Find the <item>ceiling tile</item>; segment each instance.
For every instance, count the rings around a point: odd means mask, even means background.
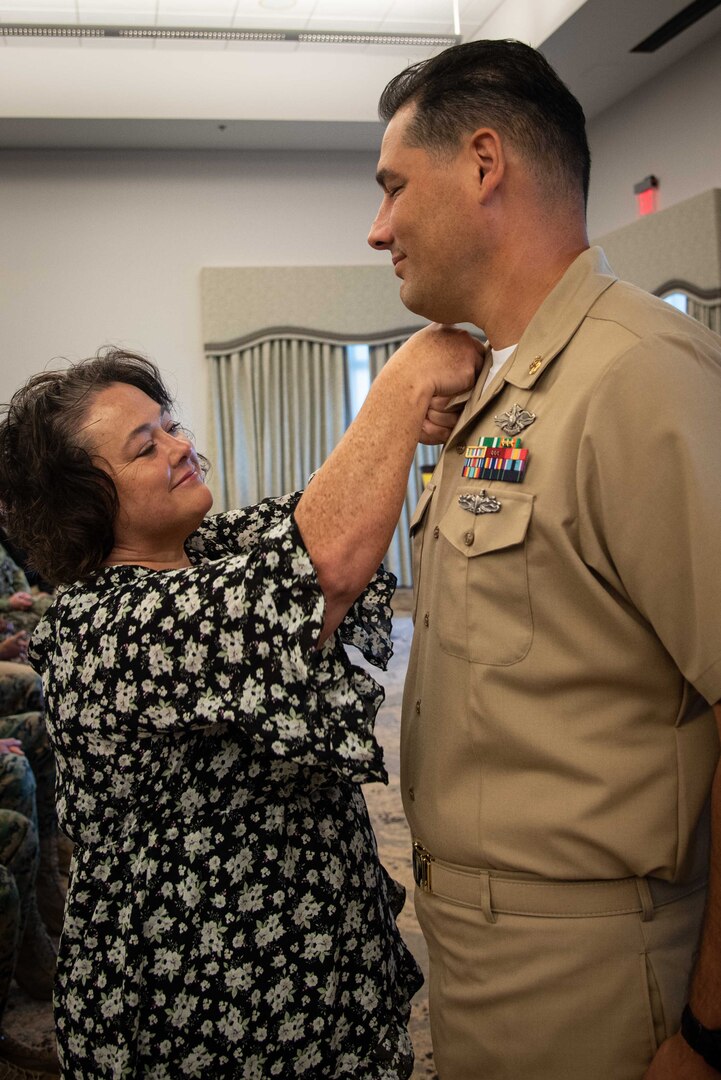
[[[498,0],[461,0],[459,7],[461,19],[470,22],[474,21],[481,22],[489,17],[499,5]]]
[[[205,16],[224,16],[229,22],[233,15],[235,8],[235,0],[158,0],[157,8],[158,16],[165,20],[176,15],[185,15],[192,14],[202,23]]]
[[[391,5],[391,0],[349,0],[318,0],[313,13],[313,22],[316,18],[326,20],[331,17],[340,20],[355,20],[369,22],[376,22],[382,20],[387,14]]]
[[[308,22],[307,17],[292,17],[286,16],[282,18],[277,17],[271,18],[269,13],[261,16],[237,14],[231,24],[234,28],[257,29],[279,29],[300,30],[305,28]]]
[[[0,17],[3,23],[26,23],[31,24],[54,23],[75,23],[77,19],[75,7],[66,0],[49,7],[47,0],[42,8],[36,7],[32,10],[17,7],[3,8]]]
[[[74,0],[14,0],[9,4],[0,4],[0,11],[4,19],[9,14],[23,13],[23,17],[34,13],[39,14],[57,10],[71,10],[75,15],[75,5]]]
[[[441,22],[452,25],[453,21],[453,5],[451,0],[393,0],[387,14],[387,20],[405,21],[410,24],[419,21]]]
[[[141,16],[152,21],[155,15],[155,0],[128,0],[122,3],[111,0],[78,0],[78,8],[81,22],[91,21],[99,14],[106,14],[112,17],[131,14],[137,17]]]
[[[266,6],[258,0],[237,0],[236,9],[236,19],[241,16],[255,16],[266,19],[270,17],[274,19],[289,17],[297,18],[309,16],[316,4],[316,0],[295,0],[295,2],[282,7],[270,4]]]

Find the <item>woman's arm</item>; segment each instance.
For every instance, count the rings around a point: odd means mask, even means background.
[[[432,324],[412,336],[392,357],[374,381],[362,409],[332,454],[314,477],[295,510],[295,518],[314,565],[327,604],[320,643],[335,630],[356,597],[366,585],[386,553],[401,511],[413,456],[420,440],[444,439],[447,433],[434,428],[427,419],[433,398],[461,393],[474,383],[479,355],[479,345],[466,332]]]

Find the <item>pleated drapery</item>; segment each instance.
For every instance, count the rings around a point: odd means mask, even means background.
[[[320,466],[341,437],[350,421],[344,345],[298,338],[262,340],[227,354],[209,356],[211,417],[210,436],[210,455],[214,468],[210,480],[217,510],[236,508],[303,487],[311,473]]]
[[[691,316],[699,321],[712,330],[721,335],[721,299],[713,301],[708,301],[702,300],[687,292],[688,302],[687,313]]]
[[[209,352],[210,414],[208,455],[213,465],[209,480],[217,511],[239,507],[306,486],[309,475],[320,466],[340,440],[351,419],[350,396],[346,344],[295,336],[262,338],[227,352]],[[422,490],[421,465],[437,461],[439,447],[419,447],[412,467],[401,517],[384,563],[396,575],[401,586],[412,586],[412,567],[409,536],[410,519]],[[371,380],[408,336],[408,334],[369,345]],[[372,468],[366,482],[374,483]],[[385,463],[378,461],[375,466],[380,471]]]

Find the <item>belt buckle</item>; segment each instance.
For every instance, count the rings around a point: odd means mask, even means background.
[[[414,841],[412,853],[413,869],[413,873],[416,884],[421,890],[428,893],[432,893],[432,886],[431,865],[433,861],[433,857],[419,841]]]

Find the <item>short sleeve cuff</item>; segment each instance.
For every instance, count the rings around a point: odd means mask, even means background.
[[[721,657],[710,666],[696,679],[690,680],[699,692],[711,705],[715,704],[721,700]]]

